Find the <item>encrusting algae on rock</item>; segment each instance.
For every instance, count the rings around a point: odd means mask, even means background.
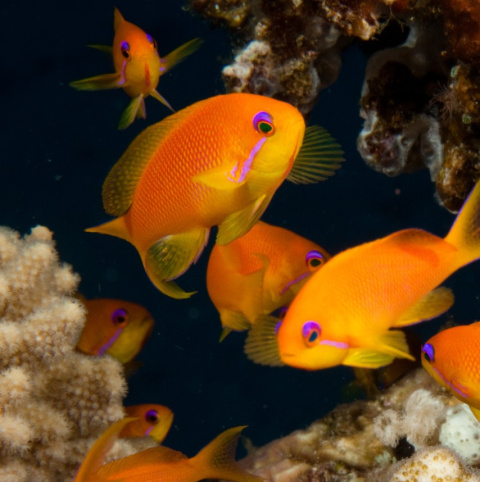
[[[46,227],[36,226],[28,236],[21,238],[17,232],[5,227],[0,227],[0,406],[0,481],[5,482],[60,481],[71,480],[90,445],[108,425],[123,417],[122,399],[127,392],[121,364],[109,356],[93,357],[76,352],[75,347],[85,321],[84,307],[72,295],[78,286],[79,278],[68,265],[59,263],[51,233]],[[135,452],[131,442],[120,441],[114,450],[114,457],[125,456]]]

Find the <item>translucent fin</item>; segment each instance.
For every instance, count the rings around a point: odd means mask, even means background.
[[[349,349],[348,353],[342,363],[343,365],[352,366],[360,368],[368,368],[372,369],[387,365],[389,365],[395,358],[393,355],[365,348],[355,348]]]
[[[273,366],[283,366],[284,362],[280,359],[276,331],[279,319],[272,316],[261,316],[255,322],[249,332],[245,342],[244,351],[249,359],[259,364]]]
[[[457,216],[449,233],[444,240],[455,246],[459,251],[459,265],[463,266],[479,258],[480,256],[480,181],[478,181],[467,198]]]
[[[470,409],[477,420],[480,422],[480,409],[469,405]]]
[[[91,44],[87,45],[87,47],[92,48],[107,54],[112,55],[113,53],[113,51],[112,46],[96,44]]]
[[[203,42],[200,38],[194,38],[180,46],[166,56],[161,59],[164,69],[161,73],[164,73],[172,68],[198,49]]]
[[[229,329],[228,332],[233,331],[243,331],[248,329],[251,327],[251,323],[243,313],[231,310],[224,310],[221,314],[221,320],[223,326]],[[221,337],[221,342],[224,337]]]
[[[70,86],[78,90],[85,90],[89,91],[111,89],[116,88],[120,88],[124,86],[124,80],[122,77],[121,73],[112,73],[110,74],[104,74],[76,81],[70,82]]]
[[[146,116],[144,103],[144,99],[141,93],[138,97],[133,98],[123,113],[119,121],[118,128],[122,130],[127,128],[137,117],[141,117],[145,118]]]
[[[244,208],[229,215],[218,227],[218,231],[216,239],[217,244],[221,245],[225,245],[231,242],[237,238],[247,233],[251,228],[260,218],[271,201],[273,194],[267,196],[264,194],[255,201]]]
[[[174,112],[174,110],[170,104],[168,102],[159,92],[154,89],[152,89],[149,93],[151,96],[163,104],[173,112]]]
[[[190,459],[190,464],[196,468],[196,476],[203,478],[225,479],[237,482],[262,482],[262,478],[251,475],[239,468],[235,460],[235,452],[238,440],[242,431],[246,426],[239,426],[224,431],[215,438],[194,457]]]
[[[222,331],[219,338],[219,342],[222,342],[232,331],[232,329],[228,327],[224,327],[222,330]]]
[[[208,240],[209,229],[200,228],[184,233],[166,236],[158,241],[148,249],[144,261],[145,270],[153,284],[161,291],[165,294],[174,298],[188,298],[193,293],[187,293],[182,290],[175,284],[170,281],[181,275],[189,268],[192,263],[196,262]]]
[[[422,299],[399,318],[392,326],[399,327],[411,325],[439,316],[450,308],[454,302],[454,296],[451,290],[445,287],[439,287],[426,294]]]
[[[323,128],[319,126],[312,126],[307,127],[303,142],[290,172],[286,178],[293,183],[306,184],[322,181],[335,174],[335,171],[341,167],[341,162],[344,162],[343,152],[340,146],[330,134]]]

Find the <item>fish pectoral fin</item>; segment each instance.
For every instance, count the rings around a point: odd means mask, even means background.
[[[188,298],[192,293],[185,292],[171,281],[181,275],[189,268],[191,264],[196,262],[208,240],[209,229],[199,228],[188,232],[165,236],[151,246],[144,257],[144,263],[145,269],[152,283],[161,291],[165,294],[174,298]]]
[[[173,112],[175,112],[171,105],[168,102],[157,90],[153,89],[149,93],[151,96],[160,102],[168,108]]]
[[[169,70],[186,58],[188,56],[198,49],[203,42],[200,38],[194,38],[180,46],[166,56],[161,58],[162,66],[160,69],[162,74]]]
[[[249,332],[245,342],[244,351],[249,359],[259,364],[271,366],[281,366],[285,365],[280,357],[277,339],[276,330],[279,319],[272,316],[260,316],[255,322]]]
[[[271,200],[273,195],[268,195],[264,194],[242,209],[231,214],[218,226],[218,232],[216,238],[217,245],[225,245],[231,242],[237,238],[247,233],[260,218],[264,212]]]
[[[394,356],[371,349],[363,348],[351,348],[342,363],[344,365],[363,368],[375,369],[390,364],[394,360]]]
[[[128,127],[137,118],[146,118],[146,112],[144,98],[142,93],[138,97],[133,98],[123,113],[119,121],[118,128],[122,130]]]
[[[330,134],[323,128],[319,126],[310,126],[306,130],[302,145],[296,157],[291,170],[287,177],[288,180],[294,183],[307,184],[325,180],[334,175],[337,169],[341,168],[341,163],[344,161],[343,152],[340,146]]]
[[[107,54],[112,55],[113,55],[113,51],[112,46],[107,45],[95,44],[88,44],[87,47],[92,48]]]
[[[426,294],[420,301],[419,301],[399,318],[395,322],[392,326],[397,327],[407,326],[418,323],[439,316],[450,308],[454,302],[454,296],[451,290],[445,287],[439,287]]]
[[[124,81],[120,73],[113,73],[109,74],[104,74],[76,81],[71,82],[68,84],[78,90],[103,90],[107,89],[120,88],[124,86]]]
[[[236,180],[230,173],[234,168],[233,164],[231,167],[222,166],[199,173],[192,177],[193,181],[204,185],[210,188],[224,191],[228,191],[236,189],[242,186],[246,183],[245,179],[241,181]]]

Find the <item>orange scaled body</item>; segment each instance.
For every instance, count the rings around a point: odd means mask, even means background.
[[[454,303],[453,295],[449,289],[437,286],[457,270],[480,257],[480,183],[477,183],[445,239],[418,229],[407,229],[378,240],[349,249],[336,255],[320,270],[310,278],[291,304],[271,343],[276,345],[276,353],[268,343],[262,345],[266,330],[274,331],[276,327],[268,323],[247,339],[246,350],[250,357],[262,363],[285,364],[304,369],[321,369],[341,364],[369,368],[375,368],[388,364],[396,357],[411,358],[403,332],[389,328],[401,327],[427,320],[444,312]]]
[[[475,417],[480,421],[480,321],[467,326],[458,326],[441,331],[426,342],[422,349],[422,364],[429,374],[440,384],[449,390],[456,398],[469,405]]]
[[[118,219],[87,230],[121,237],[137,248],[149,277],[158,289],[172,297],[183,298],[190,296],[171,281],[186,271],[202,252],[212,226],[218,226],[217,243],[227,244],[248,231],[264,212],[276,190],[286,177],[295,182],[314,182],[325,179],[339,167],[341,151],[324,130],[312,128],[305,135],[305,126],[303,118],[297,109],[284,102],[252,94],[227,94],[200,101],[148,128],[137,137],[110,172],[103,186],[103,201],[105,210]]]
[[[136,117],[146,118],[144,99],[149,96],[154,97],[172,110],[171,106],[156,90],[161,75],[192,53],[198,48],[201,43],[200,39],[194,39],[179,47],[164,58],[159,57],[156,42],[153,37],[137,26],[125,20],[119,11],[115,7],[114,20],[114,27],[115,33],[112,47],[92,45],[92,47],[107,51],[112,53],[115,70],[115,73],[96,76],[72,82],[71,86],[80,90],[95,90],[117,88],[122,88],[133,99],[120,119],[119,128],[127,128]]]
[[[125,364],[129,362],[135,358],[152,332],[154,324],[152,316],[145,308],[138,304],[122,300],[112,299],[96,299],[88,300],[80,297],[87,310],[86,323],[76,347],[82,352],[93,355],[100,355],[107,353]]]
[[[311,274],[322,267],[330,256],[319,246],[313,242],[286,229],[258,221],[248,233],[225,246],[215,245],[210,255],[207,271],[207,288],[212,301],[219,312],[225,335],[231,330],[241,330],[248,329],[260,315],[266,315],[282,307],[288,306]]]

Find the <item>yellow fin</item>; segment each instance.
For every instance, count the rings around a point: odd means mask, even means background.
[[[101,234],[105,234],[117,237],[126,240],[127,242],[131,242],[130,238],[125,222],[125,217],[121,216],[112,220],[96,226],[87,228],[84,230],[87,232],[92,232]]]
[[[88,44],[87,47],[95,49],[104,53],[112,55],[113,51],[112,46],[107,45],[95,44]]]
[[[477,420],[480,422],[480,409],[469,405],[470,409]]]
[[[260,218],[271,201],[273,194],[267,196],[264,194],[259,198],[242,209],[231,214],[218,226],[218,232],[216,238],[217,245],[225,245],[229,243],[248,232],[251,228]]]
[[[124,80],[120,73],[112,73],[110,74],[104,74],[76,81],[70,82],[70,86],[78,90],[86,90],[90,91],[95,90],[102,90],[116,88],[120,88],[124,86]]]
[[[203,42],[200,38],[195,38],[183,44],[167,55],[161,59],[164,67],[163,73],[172,68],[198,49]]]
[[[397,319],[393,325],[395,327],[400,327],[415,324],[438,316],[448,310],[454,304],[454,296],[451,290],[445,287],[439,287],[426,294],[425,296],[398,319]]]
[[[280,320],[272,316],[262,316],[258,318],[249,331],[245,342],[244,351],[249,359],[259,364],[273,366],[283,366],[284,364],[280,357],[276,333],[277,326]]]
[[[213,189],[228,191],[236,189],[242,186],[246,183],[246,180],[238,181],[230,178],[229,174],[234,168],[233,163],[230,167],[221,166],[204,171],[193,176],[192,180]]]
[[[149,96],[150,95],[163,104],[173,112],[174,112],[174,110],[168,102],[159,92],[154,89],[153,89],[149,92]]]
[[[221,318],[222,324],[228,331],[220,337],[221,342],[229,332],[233,330],[236,331],[241,331],[249,329],[251,327],[251,323],[243,313],[231,310],[224,310],[221,314]]]
[[[123,113],[121,117],[117,128],[122,130],[126,128],[137,118],[146,118],[146,114],[144,98],[142,94],[138,96],[133,98]]]
[[[204,474],[204,478],[225,479],[240,482],[263,482],[262,478],[251,475],[241,469],[237,464],[235,460],[235,452],[239,437],[242,431],[246,426],[240,426],[226,430],[217,436],[194,457],[189,460],[190,464],[197,469],[197,474]]]
[[[196,262],[208,240],[209,229],[199,228],[188,232],[166,236],[155,243],[149,248],[144,258],[144,263],[145,269],[150,279],[157,288],[164,293],[174,298],[184,298],[188,297],[193,293],[187,293],[180,289],[175,283],[171,283],[171,280],[176,278],[185,272],[192,263]]]
[[[465,265],[479,258],[480,258],[480,181],[479,179],[464,203],[455,220],[448,234],[444,240],[455,246],[459,251],[459,266]]]
[[[348,353],[342,363],[344,365],[362,368],[367,368],[372,369],[387,365],[393,361],[395,357],[390,354],[380,352],[372,349],[362,348],[354,348],[348,350]]]
[[[294,183],[307,184],[325,180],[336,173],[334,172],[341,167],[341,162],[344,162],[343,152],[340,146],[330,134],[323,128],[319,126],[309,126],[306,130],[303,142],[295,160],[291,170],[287,177],[288,180]]]

